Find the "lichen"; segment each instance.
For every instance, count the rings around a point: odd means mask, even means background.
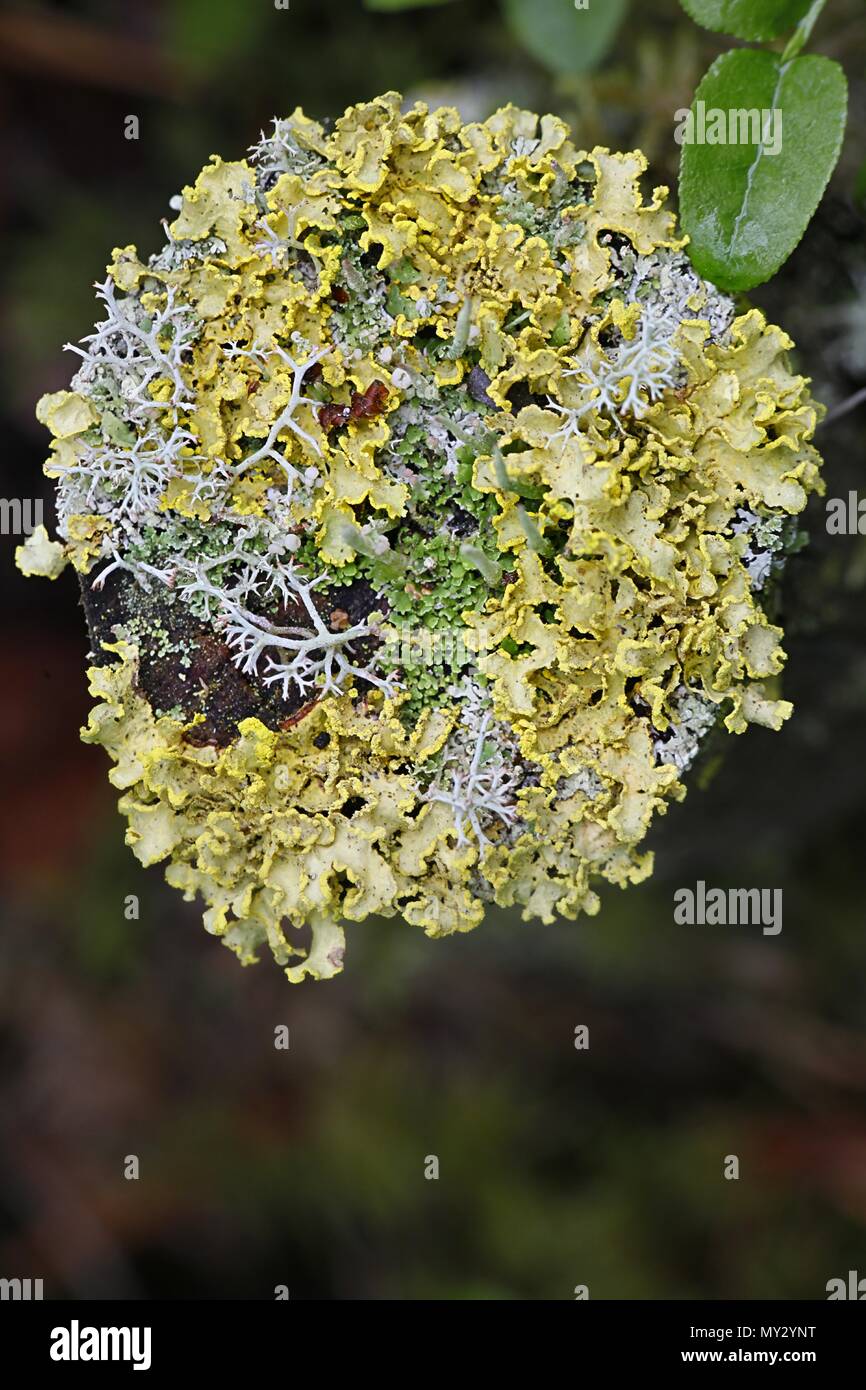
[[[653,868],[643,843],[653,818],[685,794],[683,778],[710,729],[778,728],[791,711],[775,689],[785,656],[766,610],[766,584],[797,540],[796,518],[821,480],[811,438],[820,411],[787,360],[790,339],[695,275],[660,187],[645,201],[643,155],[577,150],[561,121],[508,107],[483,123],[463,124],[454,110],[405,109],[394,93],[346,111],[330,131],[296,111],[234,164],[215,158],[180,196],[165,248],[143,261],[133,246],[116,250],[99,293],[106,316],[82,345],[70,390],[43,397],[36,412],[54,436],[46,471],[57,483],[58,542],[37,531],[21,550],[21,569],[54,577],[68,560],[79,570],[94,641],[93,710],[83,738],[108,750],[133,853],[145,864],[166,862],[169,882],[205,902],[204,925],[248,963],[266,946],[292,979],[330,976],[342,967],[345,923],[395,915],[437,937],[477,926],[491,902],[545,921],[599,911],[599,886],[640,882]]]

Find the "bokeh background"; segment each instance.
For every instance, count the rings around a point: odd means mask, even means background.
[[[13,538],[0,538],[4,639],[0,651],[2,949],[0,955],[0,1276],[43,1277],[47,1297],[266,1298],[286,1284],[293,1298],[567,1299],[584,1283],[593,1298],[823,1298],[828,1279],[866,1268],[866,820],[866,537],[827,537],[820,500],[807,515],[814,541],[790,566],[783,603],[790,657],[784,687],[797,713],[779,736],[753,729],[693,781],[688,799],[655,828],[656,877],[626,894],[609,888],[597,920],[543,927],[496,915],[475,933],[434,943],[397,921],[351,927],[344,976],[292,988],[269,962],[244,971],[201,927],[198,916],[125,849],[103,753],[77,742],[87,711],[84,623],[74,578],[26,582],[12,569]],[[456,102],[471,119],[510,99],[567,116],[582,145],[644,146],[658,181],[677,184],[673,116],[725,41],[696,28],[673,0],[636,0],[608,55],[592,72],[557,75],[515,37],[497,0],[465,0],[405,13],[372,13],[352,0],[160,0],[132,5],[84,0],[72,5],[7,3],[0,9],[2,494],[50,497],[40,473],[47,438],[32,416],[37,396],[66,385],[74,363],[60,346],[90,330],[94,282],[115,244],[157,249],[169,200],[215,151],[236,158],[273,116],[299,104],[319,118],[387,89]],[[851,125],[842,161],[821,210],[789,264],[752,298],[796,336],[798,364],[832,407],[866,384],[866,222],[857,199],[865,150],[866,11],[861,0],[831,0],[811,47],[841,59],[851,82]],[[701,878],[714,885],[782,887],[785,930],[773,939],[750,927],[675,927],[672,892]],[[821,426],[830,496],[864,485],[866,405]],[[740,1156],[740,1181],[723,1180],[727,1154]],[[124,1157],[139,1156],[140,1180],[124,1180]],[[274,1050],[274,1028],[290,1027],[290,1050]],[[574,1050],[574,1029],[589,1026],[590,1050]],[[424,1180],[425,1156],[436,1154],[441,1178]],[[139,116],[140,139],[123,138],[127,115]],[[140,898],[139,920],[123,915],[128,894]]]

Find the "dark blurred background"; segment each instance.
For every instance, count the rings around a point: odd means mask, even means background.
[[[790,656],[784,687],[797,712],[779,736],[755,729],[729,745],[655,830],[656,876],[628,893],[607,889],[599,918],[547,927],[493,915],[476,933],[433,943],[399,922],[351,926],[344,976],[292,988],[270,962],[243,971],[154,870],[143,871],[126,848],[103,753],[77,742],[87,711],[84,624],[74,577],[26,582],[12,568],[13,537],[0,539],[6,636],[0,651],[2,782],[0,1008],[0,1277],[43,1277],[46,1297],[272,1298],[281,1284],[296,1298],[569,1298],[584,1283],[593,1298],[824,1298],[827,1280],[866,1268],[866,986],[864,930],[866,537],[827,537],[821,501],[808,512],[813,544],[791,563],[782,603]],[[214,152],[237,158],[271,119],[299,104],[319,118],[388,89],[455,103],[472,119],[511,99],[570,119],[580,145],[644,146],[657,179],[676,186],[673,116],[726,41],[697,29],[673,0],[640,0],[594,71],[561,75],[524,48],[495,0],[468,0],[402,13],[372,13],[356,0],[172,0],[131,5],[84,0],[72,5],[7,3],[0,8],[3,496],[50,498],[40,471],[48,438],[32,416],[38,395],[67,385],[75,360],[60,345],[90,331],[95,281],[115,244],[157,250],[169,201]],[[753,298],[797,338],[799,367],[835,407],[866,384],[866,225],[857,200],[865,148],[866,13],[861,0],[831,0],[811,47],[843,61],[851,84],[851,122],[844,156],[822,208],[788,266]],[[675,927],[672,892],[695,883],[783,888],[785,929],[775,938],[748,927]],[[866,405],[821,426],[830,497],[863,484]],[[725,1156],[740,1157],[740,1181],[723,1179]],[[127,115],[139,116],[140,139],[123,138]],[[140,1179],[124,1179],[126,1156],[139,1156]],[[439,1181],[424,1179],[426,1156],[439,1157]],[[290,1028],[290,1050],[274,1049],[277,1026]],[[574,1049],[577,1026],[589,1026],[589,1050]],[[141,901],[138,921],[123,915],[128,894]]]

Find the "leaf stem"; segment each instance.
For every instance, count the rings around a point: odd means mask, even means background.
[[[826,0],[815,0],[808,12],[799,23],[781,55],[781,62],[783,66],[796,57],[808,41],[815,25],[826,3]]]

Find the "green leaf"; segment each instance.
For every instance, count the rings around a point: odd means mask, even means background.
[[[680,202],[683,227],[691,239],[689,253],[697,271],[725,290],[746,290],[768,279],[795,248],[815,211],[838,158],[845,127],[848,83],[839,64],[822,56],[799,57],[783,65],[777,54],[743,49],[722,55],[711,67],[697,89],[689,117],[681,121],[675,138],[683,143],[680,176]],[[718,136],[723,122],[725,135],[746,136],[743,143],[707,143],[707,137]],[[762,113],[773,113],[761,142]]]
[[[364,0],[365,6],[368,10],[383,12],[387,11],[394,12],[422,8],[426,8],[451,2],[451,0]]]
[[[681,0],[682,7],[698,23],[708,29],[752,41],[764,41],[776,38],[795,27],[810,9],[813,0]]]
[[[590,0],[586,8],[577,8],[573,0],[504,0],[505,17],[513,34],[535,59],[554,72],[567,75],[585,72],[595,67],[608,51],[626,11],[628,0]]]

